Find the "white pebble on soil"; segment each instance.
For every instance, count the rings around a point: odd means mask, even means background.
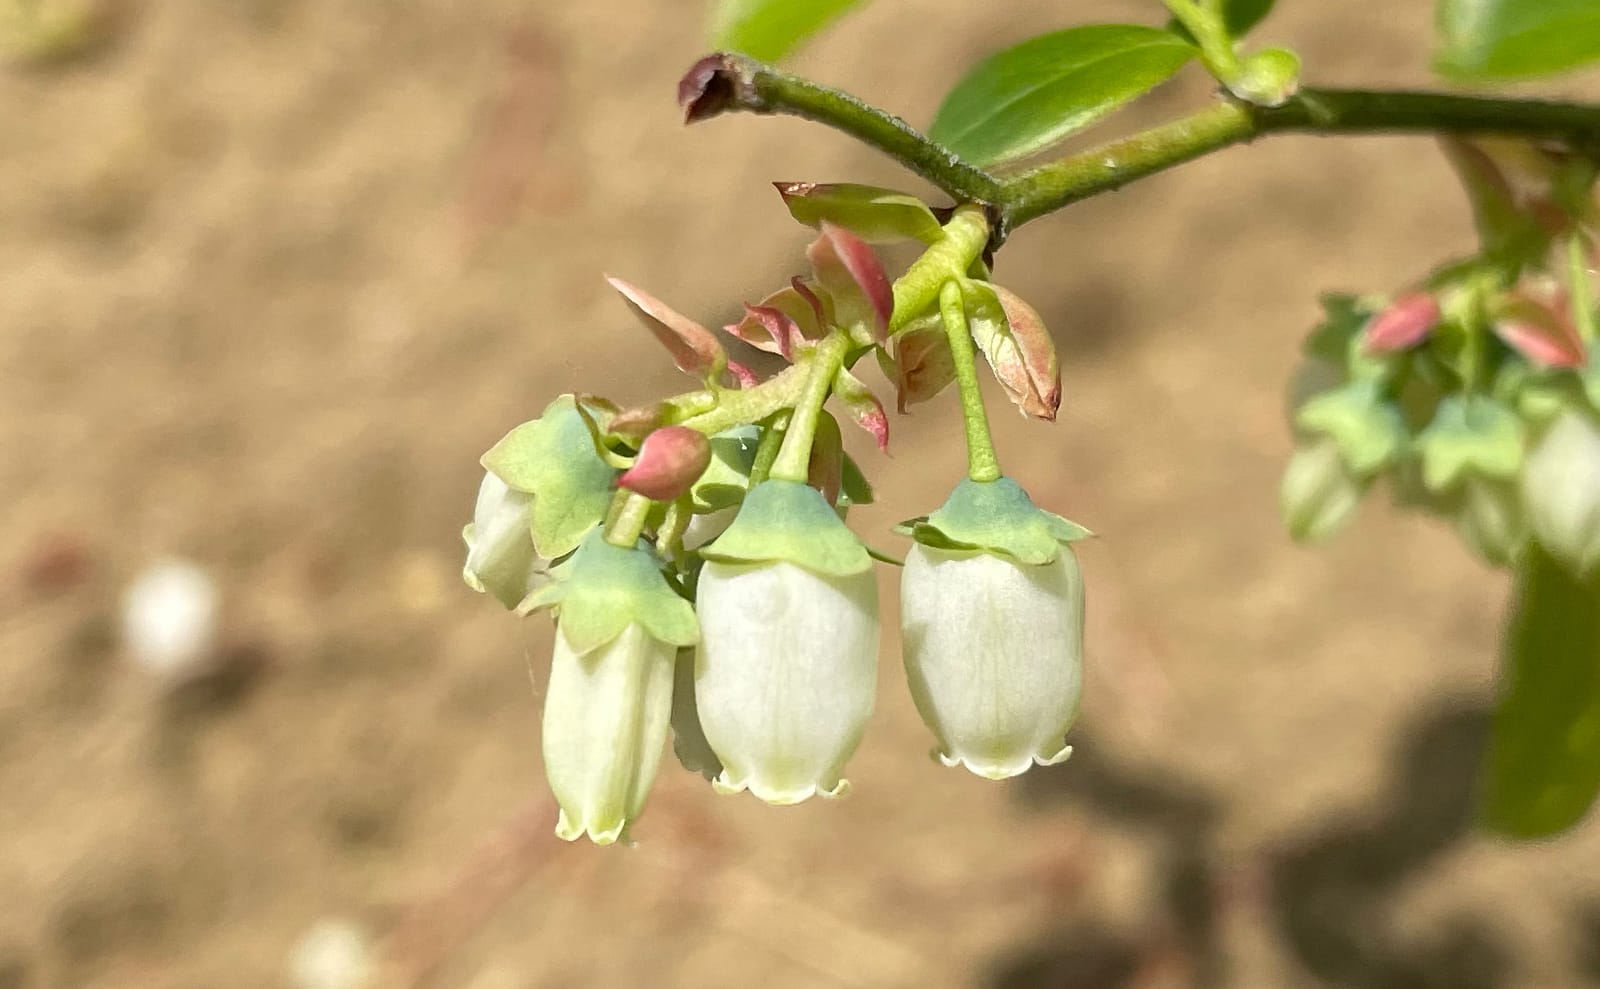
[[[370,939],[360,927],[350,921],[339,919],[325,919],[315,924],[298,942],[290,958],[291,984],[298,989],[361,989],[371,984],[375,969]]]
[[[145,672],[166,679],[181,679],[202,669],[212,658],[216,645],[220,595],[214,580],[203,570],[190,562],[168,559],[148,565],[131,583],[124,596],[122,621],[124,642],[131,662]]]

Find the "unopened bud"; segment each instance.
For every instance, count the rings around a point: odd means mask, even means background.
[[[1242,60],[1238,74],[1225,82],[1229,91],[1239,99],[1262,107],[1276,107],[1286,103],[1299,89],[1300,58],[1293,52],[1282,48],[1267,48],[1253,54]]]
[[[619,486],[657,501],[671,501],[687,493],[708,467],[711,456],[710,443],[706,436],[697,430],[683,426],[668,426],[653,431],[645,438],[635,463],[618,478]]]

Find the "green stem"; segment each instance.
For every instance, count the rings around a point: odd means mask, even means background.
[[[1166,6],[1173,15],[1190,33],[1200,46],[1202,59],[1213,75],[1223,79],[1231,78],[1239,73],[1239,65],[1220,4],[1209,2],[1203,5],[1190,0],[1164,0]]]
[[[1489,98],[1430,92],[1305,89],[1284,105],[1270,109],[1225,100],[1194,114],[1135,135],[1069,156],[1004,180],[986,172],[910,128],[904,122],[849,95],[783,73],[738,55],[719,55],[701,64],[711,66],[687,101],[691,121],[731,111],[797,115],[831,126],[893,157],[958,200],[990,206],[1000,221],[993,235],[997,244],[1018,226],[1071,204],[1218,150],[1268,134],[1294,132],[1326,134],[1399,132],[1510,135],[1562,142],[1584,156],[1600,160],[1600,105],[1534,100]]]
[[[623,548],[631,548],[635,545],[643,530],[654,503],[648,497],[635,493],[630,493],[619,510],[615,512],[607,522],[603,533],[606,543]]]
[[[902,165],[941,188],[958,202],[987,203],[999,198],[1002,181],[934,142],[902,120],[851,95],[781,71],[738,54],[721,53],[702,60],[680,87],[680,102],[684,102],[689,123],[732,111],[792,115],[815,121],[841,131],[899,161]]]
[[[1569,236],[1567,244],[1571,301],[1575,322],[1581,338],[1587,346],[1593,346],[1596,335],[1596,325],[1593,296],[1591,289],[1588,254],[1582,233],[1575,232]]]
[[[809,472],[809,459],[818,419],[850,344],[849,337],[835,331],[819,342],[807,364],[809,371],[804,392],[796,404],[770,475],[774,479],[806,482]]]
[[[806,365],[796,364],[751,388],[720,391],[717,406],[705,412],[688,417],[679,424],[713,435],[736,426],[758,422],[783,409],[793,406],[805,389],[808,379]]]
[[[989,482],[999,479],[1001,475],[977,375],[975,355],[961,289],[956,280],[946,281],[940,292],[939,300],[940,311],[949,343],[959,390],[965,427],[969,478],[977,482]]]
[[[925,251],[892,286],[894,302],[889,330],[893,334],[934,304],[939,297],[942,287],[953,277],[965,275],[989,241],[991,231],[987,216],[981,208],[968,205],[957,209],[943,228],[944,236]]]
[[[782,410],[768,417],[764,422],[760,441],[754,457],[749,478],[749,486],[753,486],[768,478],[776,459],[790,419],[790,410]]]

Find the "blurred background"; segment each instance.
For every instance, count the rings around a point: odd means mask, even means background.
[[[852,796],[783,810],[715,794],[668,759],[633,849],[559,843],[540,765],[537,716],[549,624],[515,619],[460,584],[460,528],[470,515],[483,450],[562,390],[636,402],[685,385],[600,279],[611,271],[713,325],[801,269],[805,232],[789,220],[769,180],[853,180],[927,189],[833,132],[792,119],[727,118],[684,130],[673,101],[676,78],[702,50],[703,9],[692,0],[343,0],[0,0],[0,926],[0,988],[752,986],[787,987],[1562,987],[1600,984],[1600,826],[1527,847],[1475,835],[1470,810],[1506,581],[1475,563],[1445,528],[1371,498],[1356,526],[1325,552],[1292,549],[1278,522],[1275,488],[1289,449],[1281,396],[1321,290],[1389,291],[1472,243],[1468,215],[1448,169],[1427,139],[1281,137],[1221,154],[1030,225],[1000,255],[997,276],[1043,312],[1061,350],[1066,399],[1054,428],[1000,414],[1001,456],[1039,501],[1099,533],[1081,552],[1090,587],[1090,683],[1073,759],[1002,786],[938,766],[908,698],[893,641],[885,641],[879,709],[850,771]],[[1156,20],[1151,2],[906,0],[873,4],[812,44],[796,68],[926,123],[943,92],[981,55],[1038,31],[1094,19]],[[1258,34],[1299,48],[1322,84],[1426,85],[1428,3],[1284,1]],[[877,546],[894,547],[890,524],[934,507],[962,470],[953,394],[896,420],[892,459],[856,443],[881,499],[852,518]],[[166,635],[165,669],[124,629],[128,594],[190,610]],[[1211,86],[1193,69],[1094,138],[1199,105]],[[1600,98],[1591,75],[1568,90]]]

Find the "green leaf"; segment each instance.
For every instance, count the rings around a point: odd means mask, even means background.
[[[1273,7],[1275,0],[1222,0],[1225,22],[1229,35],[1234,38],[1242,37],[1266,16]],[[1174,18],[1168,25],[1168,29],[1189,41],[1193,41],[1192,36],[1184,26]]]
[[[1494,717],[1482,818],[1486,827],[1510,837],[1527,839],[1548,837],[1569,829],[1586,815],[1600,789],[1600,578],[1576,579],[1540,547],[1533,544],[1523,558],[1504,642],[1501,701]]]
[[[737,51],[765,61],[775,61],[788,54],[832,21],[853,8],[863,5],[866,0],[716,0],[713,6],[710,31],[713,44],[720,49]]]
[[[1435,20],[1440,43],[1434,68],[1442,74],[1464,81],[1535,76],[1561,72],[1600,60],[1600,4],[1590,0],[1439,0]]]
[[[977,165],[990,164],[1031,154],[1080,129],[1166,80],[1198,53],[1194,46],[1166,30],[1134,25],[1090,25],[1039,36],[988,58],[957,84],[942,104],[928,133],[932,139]]]

